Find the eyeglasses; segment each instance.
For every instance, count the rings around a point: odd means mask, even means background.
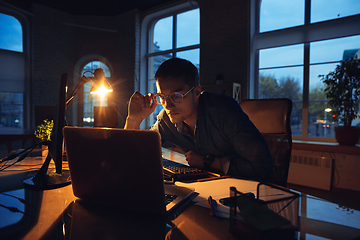
[[[191,91],[193,90],[195,86],[194,86],[189,90],[184,94],[184,95],[178,92],[173,92],[169,94],[171,95],[165,96],[163,94],[159,93],[156,94],[156,98],[158,106],[159,105],[163,105],[165,103],[165,99],[167,98],[171,98],[170,99],[174,104],[178,104],[182,102],[184,97]]]

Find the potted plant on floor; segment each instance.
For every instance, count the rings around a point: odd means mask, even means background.
[[[339,145],[354,145],[359,142],[360,132],[360,128],[352,125],[352,121],[358,116],[360,116],[358,112],[360,93],[360,59],[354,58],[350,58],[342,61],[335,69],[326,75],[318,75],[326,86],[325,91],[325,95],[329,101],[328,104],[340,124],[335,127],[335,137]]]
[[[40,139],[44,143],[42,146],[42,156],[45,157],[47,156],[48,152],[48,145],[46,145],[45,142],[50,142],[51,140],[51,133],[54,125],[53,120],[51,120],[45,119],[42,124],[38,126],[34,133],[36,137]]]

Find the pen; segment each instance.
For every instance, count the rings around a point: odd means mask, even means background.
[[[220,176],[216,177],[213,177],[201,179],[196,180],[199,182],[200,182],[212,180],[221,179],[228,178],[231,176]]]
[[[215,216],[216,216],[217,206],[217,202],[215,200],[214,201],[210,195],[208,198],[208,203],[210,206],[210,211],[211,209],[210,215]]]

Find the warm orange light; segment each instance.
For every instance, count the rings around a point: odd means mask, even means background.
[[[92,87],[90,91],[91,94],[98,94],[101,98],[102,99],[108,93],[113,91],[113,90],[109,82],[105,79],[105,75],[103,70],[100,68],[99,68],[95,70],[93,74],[94,74],[94,78]]]
[[[100,82],[102,83],[94,83],[90,91],[91,94],[95,94],[99,95],[102,100],[108,93],[109,93],[113,91],[109,83],[102,81]]]
[[[101,97],[103,97],[108,93],[114,91],[110,88],[106,87],[103,85],[101,85],[101,86],[95,89],[91,88],[93,89],[89,92],[92,94],[97,94]]]

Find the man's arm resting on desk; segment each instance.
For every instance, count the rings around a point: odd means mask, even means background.
[[[185,153],[186,160],[188,161],[189,165],[195,167],[203,169],[205,169],[204,162],[204,156],[198,154],[193,151],[187,151],[189,152]],[[222,169],[224,169],[222,166],[221,158],[215,157],[213,162],[212,162],[210,166],[210,170],[221,173],[227,173]]]

